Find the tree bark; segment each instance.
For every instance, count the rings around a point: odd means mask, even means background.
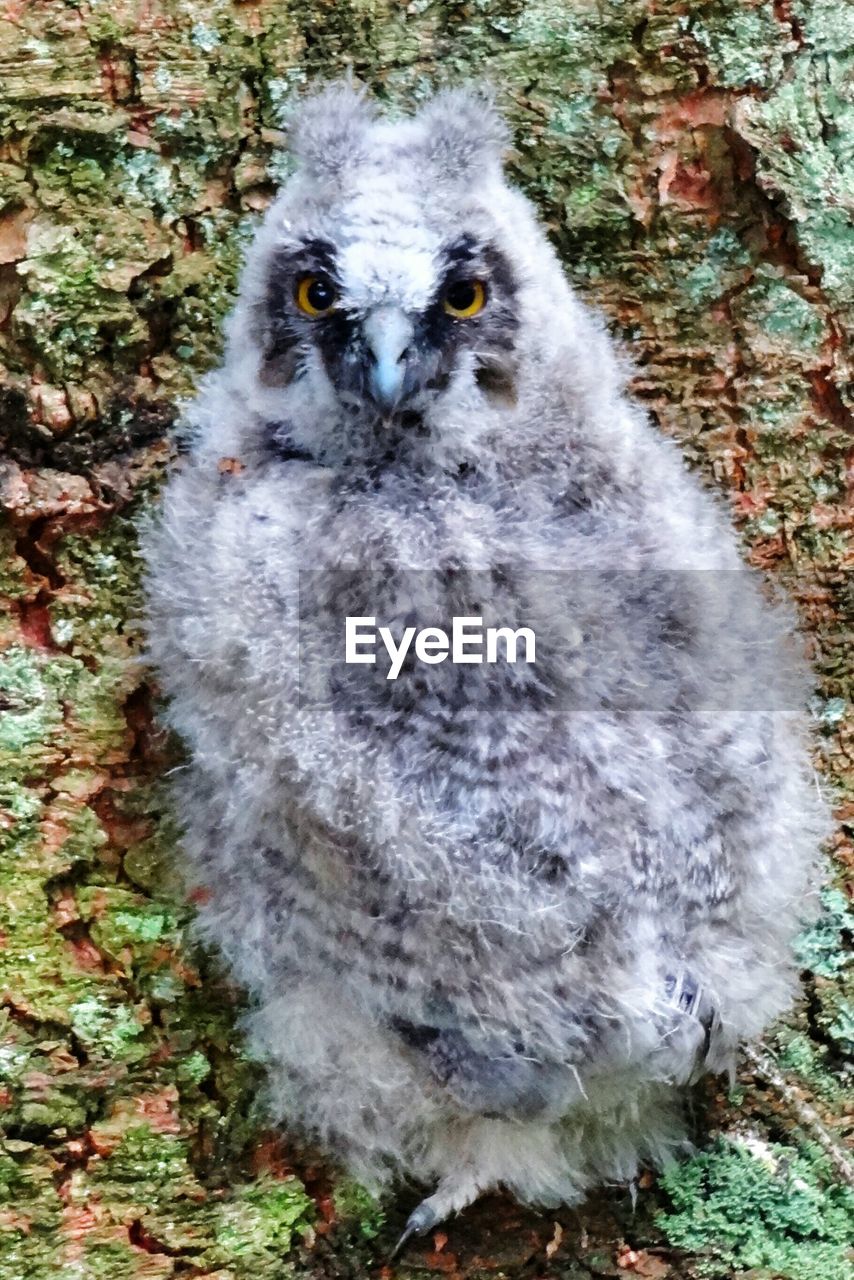
[[[842,974],[841,935],[853,925],[841,884],[851,863],[854,785],[850,584],[854,434],[850,325],[854,303],[854,11],[839,0],[467,0],[210,0],[6,0],[0,6],[0,420],[4,443],[0,705],[0,1280],[201,1277],[262,1280],[294,1274],[362,1276],[382,1265],[412,1195],[376,1211],[362,1193],[284,1135],[266,1130],[259,1095],[264,1073],[241,1051],[238,992],[184,937],[192,908],[179,894],[163,778],[178,756],[154,727],[140,653],[134,520],[155,498],[178,401],[217,358],[242,246],[286,167],[280,108],[292,91],[350,68],[382,98],[406,105],[440,82],[486,77],[496,85],[516,137],[510,172],[537,204],[574,282],[604,313],[636,364],[635,389],[694,466],[731,496],[747,556],[794,595],[811,638],[817,673],[817,758],[838,805],[837,887],[827,892],[824,917],[802,942],[807,994],[792,1018],[746,1058],[736,1087],[706,1086],[701,1154],[661,1180],[644,1179],[635,1213],[623,1191],[603,1192],[577,1212],[535,1215],[493,1198],[407,1253],[400,1271],[521,1276],[704,1276],[838,1280],[847,1276],[843,1056],[854,1030]]]

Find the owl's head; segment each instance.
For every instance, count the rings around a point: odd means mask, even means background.
[[[304,101],[293,118],[289,136],[295,171],[267,213],[248,258],[238,305],[231,322],[229,360],[260,414],[268,418],[284,442],[331,459],[351,458],[448,431],[471,438],[496,414],[512,414],[518,398],[520,377],[536,348],[554,339],[555,313],[570,305],[568,287],[525,199],[507,184],[500,165],[507,138],[503,123],[486,96],[459,90],[441,92],[409,119],[385,121],[362,92],[339,83]]]

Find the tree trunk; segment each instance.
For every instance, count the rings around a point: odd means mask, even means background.
[[[183,937],[191,910],[177,887],[163,777],[178,757],[155,729],[139,659],[139,566],[132,527],[162,476],[177,401],[216,358],[243,244],[285,169],[279,108],[293,90],[351,67],[380,97],[407,104],[440,82],[486,76],[497,86],[516,137],[511,173],[540,208],[574,283],[605,312],[636,364],[636,391],[694,464],[731,495],[748,557],[793,592],[812,637],[817,674],[817,756],[839,804],[838,873],[844,874],[854,816],[850,586],[854,399],[845,329],[854,301],[854,11],[841,0],[467,0],[210,0],[6,0],[0,6],[0,414],[5,445],[0,702],[0,818],[0,1279],[197,1277],[267,1280],[293,1274],[360,1276],[381,1265],[413,1195],[376,1211],[360,1190],[266,1127],[258,1097],[264,1073],[241,1052],[238,993]],[[736,1089],[707,1085],[701,1154],[663,1179],[642,1186],[634,1214],[625,1191],[603,1192],[579,1211],[534,1215],[496,1197],[408,1252],[401,1271],[466,1274],[843,1279],[846,1270],[842,1060],[854,1023],[842,985],[841,934],[852,923],[842,891],[830,890],[823,919],[802,942],[807,998],[745,1063]]]

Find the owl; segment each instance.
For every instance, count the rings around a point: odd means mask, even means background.
[[[626,395],[627,370],[604,326],[573,293],[530,203],[504,176],[505,127],[489,100],[469,90],[442,90],[409,118],[386,118],[358,88],[338,83],[302,100],[289,129],[292,171],[249,247],[223,358],[187,410],[188,446],[146,536],[150,656],[189,759],[176,784],[188,883],[204,888],[198,926],[252,997],[246,1034],[267,1066],[269,1105],[276,1120],[310,1137],[373,1190],[406,1177],[430,1192],[408,1219],[404,1241],[499,1186],[532,1205],[572,1204],[601,1182],[625,1182],[689,1149],[681,1108],[686,1086],[704,1073],[730,1070],[738,1046],[788,1006],[795,987],[792,938],[811,909],[827,817],[809,765],[806,710],[810,684],[789,613],[742,562],[725,512]]]

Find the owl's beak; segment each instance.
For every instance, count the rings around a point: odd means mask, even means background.
[[[407,358],[414,331],[412,322],[400,308],[392,306],[383,306],[372,311],[365,320],[363,327],[369,362],[368,383],[370,392],[377,405],[383,412],[390,413],[401,399],[407,370]]]

